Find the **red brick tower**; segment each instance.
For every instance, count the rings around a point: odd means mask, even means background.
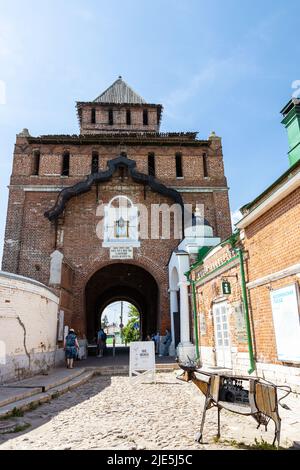
[[[122,196],[135,207],[142,203],[150,212],[151,205],[182,203],[204,205],[204,215],[216,237],[223,239],[230,235],[231,229],[227,182],[224,173],[221,139],[213,133],[207,140],[199,140],[196,133],[159,133],[163,107],[159,104],[148,104],[120,78],[94,101],[77,103],[80,131],[79,135],[46,135],[33,138],[26,129],[17,135],[10,188],[2,270],[34,278],[53,288],[60,295],[61,307],[65,313],[65,323],[76,328],[81,336],[93,337],[102,311],[113,300],[128,300],[138,307],[141,314],[143,336],[169,324],[169,308],[167,263],[180,240],[164,238],[161,234],[155,239],[136,240],[124,257],[112,254],[110,242],[104,243],[96,233],[100,218],[98,206],[108,207],[114,198]]]

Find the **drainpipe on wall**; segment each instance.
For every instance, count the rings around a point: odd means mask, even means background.
[[[222,247],[226,243],[230,243],[236,255],[220,265],[211,272],[216,272],[233,261],[238,258],[240,265],[241,283],[242,295],[245,313],[247,335],[247,339],[250,363],[250,367],[248,371],[250,375],[256,368],[252,343],[252,337],[250,321],[246,284],[245,275],[243,253],[243,249],[235,247],[239,234],[238,231],[222,243]],[[212,273],[208,273],[196,281],[189,278],[192,270],[203,263],[203,258],[200,257],[199,261],[193,265],[191,267],[189,272],[185,273],[188,281],[192,286],[193,299],[194,321],[195,331],[196,353],[199,359],[200,356],[199,351],[198,323],[197,318],[196,295],[196,285]],[[207,253],[203,256],[205,257]]]
[[[238,254],[239,258],[240,266],[241,282],[242,294],[244,306],[246,323],[247,337],[249,354],[250,364],[250,368],[247,372],[250,374],[255,371],[256,368],[253,350],[251,329],[249,313],[249,308],[247,294],[244,265],[243,252],[242,248],[234,248],[234,251]]]
[[[199,346],[198,325],[197,311],[196,294],[195,281],[190,278],[190,271],[184,274],[187,278],[187,281],[191,284],[192,288],[193,308],[194,329],[195,342],[196,354],[196,359],[198,360],[200,359]]]

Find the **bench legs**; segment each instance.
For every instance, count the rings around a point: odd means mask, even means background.
[[[220,417],[221,409],[218,405],[218,428],[217,437],[219,440],[221,435],[220,432]]]

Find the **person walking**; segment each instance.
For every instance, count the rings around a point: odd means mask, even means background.
[[[169,356],[169,348],[171,344],[172,340],[172,337],[170,332],[167,328],[165,332],[165,337],[163,342],[164,348],[163,354],[161,355],[158,356],[160,357],[165,356]]]
[[[68,334],[65,339],[64,343],[64,347],[65,355],[67,363],[67,368],[73,369],[73,362],[77,355],[79,350],[79,346],[76,334],[75,333],[74,329],[71,328]]]
[[[101,327],[100,329],[97,336],[98,355],[97,357],[103,357],[103,352],[105,348],[106,339],[106,335],[103,329]]]
[[[159,332],[155,332],[157,333],[153,334],[153,340],[155,343],[155,354],[158,354],[159,352],[159,348],[160,334]]]

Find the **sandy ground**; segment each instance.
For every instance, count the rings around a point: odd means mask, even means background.
[[[157,384],[138,382],[134,383],[127,377],[97,377],[87,383],[32,411],[25,413],[23,417],[10,419],[5,424],[31,425],[24,431],[17,433],[0,434],[0,450],[13,449],[131,449],[179,449],[227,449],[236,448],[232,441],[241,442],[250,445],[254,443],[255,438],[271,443],[273,439],[273,422],[266,433],[263,429],[257,430],[255,421],[250,417],[242,417],[222,410],[221,417],[221,442],[214,442],[217,428],[217,409],[210,409],[207,414],[203,445],[196,443],[194,438],[199,428],[204,401],[203,397],[192,383],[185,383],[177,380],[175,372],[157,374]],[[284,401],[292,410],[279,409],[283,421],[282,438],[282,447],[291,447],[294,441],[300,441],[300,396],[294,395]]]

